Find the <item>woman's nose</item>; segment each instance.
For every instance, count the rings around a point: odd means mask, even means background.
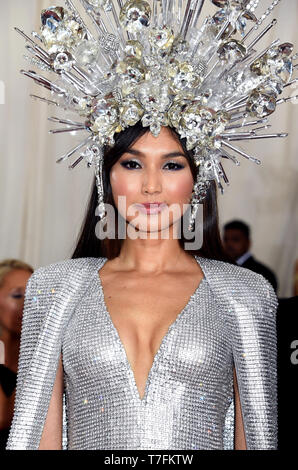
[[[162,187],[161,176],[158,170],[156,169],[149,169],[144,172],[144,176],[142,184],[142,190],[146,192],[150,192],[161,191]]]

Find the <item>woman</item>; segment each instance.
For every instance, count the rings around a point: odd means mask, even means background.
[[[91,31],[74,2],[66,2],[67,8],[53,6],[41,11],[41,30],[30,37],[17,28],[28,44],[32,62],[41,69],[40,74],[30,70],[23,73],[51,92],[50,99],[34,94],[37,99],[74,114],[74,118],[52,116],[49,120],[67,127],[51,130],[52,134],[76,131],[85,137],[56,161],[62,162],[75,155],[71,169],[83,160],[95,169],[95,184],[81,236],[72,258],[38,269],[31,278],[27,288],[14,419],[7,445],[7,449],[246,449],[277,449],[276,296],[271,286],[262,276],[235,265],[223,254],[218,230],[215,182],[223,193],[222,182],[229,183],[221,161],[224,157],[239,165],[238,155],[256,163],[261,162],[238,147],[237,141],[286,137],[286,133],[264,133],[264,120],[282,104],[296,98],[280,95],[294,81],[294,45],[276,40],[265,48],[259,42],[276,23],[263,24],[278,2],[274,2],[259,18],[254,14],[260,2],[235,2],[212,0],[216,13],[201,22],[200,15],[205,1],[85,0],[80,2],[96,30]],[[197,243],[200,238],[200,223],[195,214],[203,201],[203,244]],[[191,200],[188,232],[184,232],[185,207]],[[45,71],[54,74],[53,79],[43,75]]]
[[[173,129],[163,126],[157,138],[139,123],[116,135],[114,147],[106,149],[104,157],[104,181],[106,202],[114,205],[124,220],[127,231],[134,226],[140,238],[109,239],[99,240],[95,234],[96,185],[93,192],[81,235],[72,259],[38,269],[29,281],[26,299],[16,411],[7,449],[198,449],[275,449],[277,432],[276,369],[276,342],[275,319],[277,300],[272,287],[262,276],[232,264],[223,252],[218,229],[215,185],[211,184],[204,202],[204,241],[200,250],[185,250],[183,237],[174,238],[184,218],[169,211],[169,221],[161,217],[174,203],[183,214],[192,194],[195,171],[192,154]],[[148,202],[160,202],[168,205],[160,213],[151,214],[139,207],[139,218],[137,224],[128,209]],[[119,196],[126,196],[126,209],[119,202]],[[168,228],[169,237],[161,237]],[[232,419],[235,404],[235,426]]]
[[[0,375],[0,448],[5,448],[13,415],[16,382],[21,331],[22,319],[24,304],[24,295],[27,282],[33,272],[33,270],[31,266],[21,261],[13,259],[7,259],[0,262],[0,325],[1,331],[0,336],[1,352]]]

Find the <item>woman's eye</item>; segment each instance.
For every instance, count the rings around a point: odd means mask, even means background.
[[[21,298],[24,296],[21,294],[12,294],[12,297],[15,298]]]
[[[139,165],[136,161],[132,160],[128,160],[130,161],[125,161],[121,162],[121,164],[124,168],[131,169],[135,169],[135,168],[130,166],[131,164],[134,165]]]
[[[166,165],[170,165],[172,170],[176,171],[184,168],[184,166],[180,164],[173,162],[169,162],[165,165],[168,166]]]
[[[135,165],[141,166],[139,164],[139,163],[133,160],[128,160],[130,161],[125,161],[121,162],[121,165],[124,167],[128,169],[136,169]],[[176,171],[184,168],[184,166],[180,164],[173,162],[169,162],[165,164],[164,168],[168,166],[169,166],[169,169],[172,170]]]

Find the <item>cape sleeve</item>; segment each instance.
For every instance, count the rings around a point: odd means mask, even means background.
[[[38,449],[49,404],[58,365],[58,361],[61,351],[61,319],[58,313],[56,298],[58,285],[53,281],[53,285],[49,284],[50,280],[43,276],[43,268],[39,268],[31,275],[26,286],[19,354],[14,413],[6,446],[6,450],[29,450]],[[63,446],[66,447],[66,422],[65,399],[63,399]]]
[[[247,450],[277,450],[278,421],[277,386],[277,348],[276,313],[278,302],[275,292],[269,282],[261,275],[254,273],[254,283],[253,290],[249,288],[243,290],[244,298],[234,296],[233,303],[233,308],[231,336],[233,359],[236,371],[245,435],[246,437]]]

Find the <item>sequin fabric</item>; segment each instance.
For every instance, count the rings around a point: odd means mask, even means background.
[[[204,272],[204,278],[165,335],[150,370],[143,399],[139,397],[133,373],[117,331],[113,324],[104,300],[104,294],[98,272],[108,258],[84,258],[64,261],[39,269],[31,276],[26,290],[14,416],[6,449],[38,449],[56,374],[59,357],[63,355],[64,380],[63,421],[63,449],[75,450],[94,449],[153,449],[210,450],[234,448],[234,421],[233,366],[236,370],[247,445],[247,449],[276,449],[277,445],[276,296],[270,284],[260,275],[241,267],[220,261],[194,256]]]

